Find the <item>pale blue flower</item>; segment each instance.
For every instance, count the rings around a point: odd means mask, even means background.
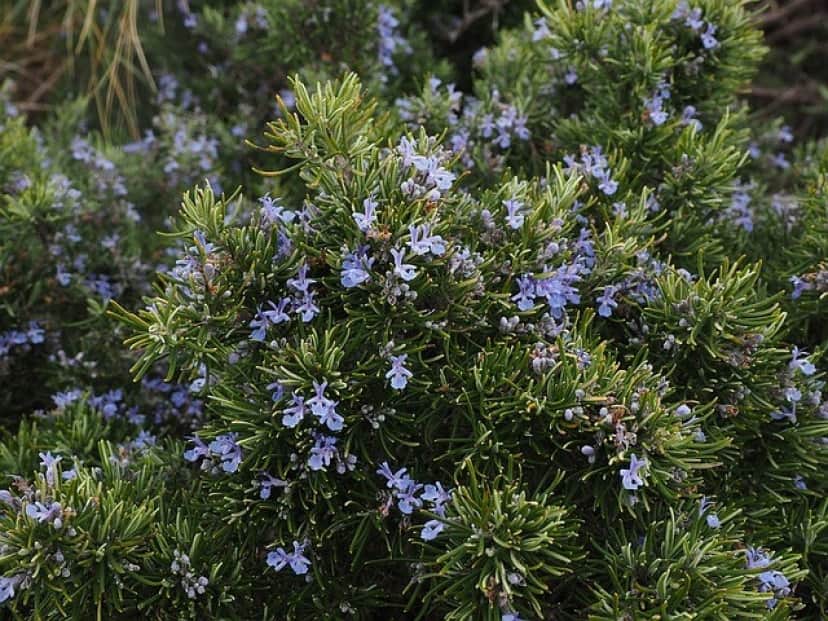
[[[377,218],[376,211],[378,204],[373,198],[370,197],[363,200],[363,212],[361,213],[357,212],[352,215],[360,231],[364,233],[370,230]]]
[[[302,575],[307,574],[311,561],[304,555],[304,551],[308,544],[307,540],[301,544],[297,541],[293,541],[294,551],[288,554],[282,547],[278,547],[275,551],[271,551],[268,555],[266,561],[267,565],[272,567],[278,572],[286,566],[290,566],[291,570],[297,575]]]
[[[445,525],[441,520],[435,519],[431,519],[425,523],[421,532],[421,538],[426,541],[432,541],[445,529]]]
[[[506,222],[509,227],[513,229],[518,229],[523,226],[525,219],[525,212],[524,205],[520,200],[512,198],[502,202],[507,211]]]
[[[620,473],[623,487],[628,490],[636,490],[644,484],[640,471],[647,466],[647,462],[646,458],[638,459],[634,452],[630,457],[630,464],[628,469],[621,469]]]
[[[405,367],[404,364],[407,358],[407,354],[402,354],[398,356],[390,356],[391,364],[391,369],[386,373],[385,377],[390,379],[391,387],[397,390],[402,390],[407,386],[408,380],[413,376],[412,372]]]
[[[304,397],[293,392],[292,399],[292,405],[283,410],[282,424],[289,428],[294,428],[301,422],[307,412],[306,406],[304,402]]]
[[[394,274],[396,275],[406,282],[413,280],[417,275],[415,266],[404,262],[405,254],[403,250],[395,248],[392,248],[390,252],[393,256],[395,265],[394,270]]]

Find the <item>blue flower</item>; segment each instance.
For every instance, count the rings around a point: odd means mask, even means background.
[[[548,24],[545,18],[541,17],[534,21],[534,25],[535,27],[532,36],[532,41],[535,42],[539,41],[542,39],[550,37],[552,33],[549,28]]]
[[[413,225],[409,227],[409,231],[411,239],[407,243],[413,253],[420,256],[430,253],[435,256],[439,256],[445,253],[445,241],[440,235],[430,235],[430,224],[425,224],[418,226]]]
[[[295,211],[288,210],[277,203],[278,199],[271,198],[269,194],[266,194],[259,199],[261,206],[261,218],[263,226],[271,227],[277,223],[288,224],[292,222],[296,217]]]
[[[49,452],[44,453],[40,451],[39,456],[41,460],[40,465],[46,467],[46,481],[49,486],[53,486],[55,482],[55,474],[57,470],[57,466],[63,457],[58,456],[54,456]]]
[[[276,478],[272,476],[267,472],[263,472],[261,476],[263,477],[260,483],[260,499],[266,500],[270,498],[273,487],[282,488],[289,486],[287,482],[281,479]]]
[[[417,275],[415,266],[407,263],[403,263],[405,255],[403,250],[396,248],[392,248],[390,251],[394,259],[395,266],[394,269],[394,274],[396,275],[406,282],[413,280]]]
[[[294,405],[288,407],[283,411],[282,424],[289,428],[294,428],[302,421],[307,411],[303,396],[293,393],[292,398],[292,404]]]
[[[749,569],[764,568],[770,565],[771,561],[770,557],[760,549],[748,547],[746,551],[746,567]]]
[[[621,469],[620,473],[623,487],[628,490],[637,490],[644,483],[639,470],[647,466],[647,461],[644,457],[640,461],[633,452],[630,457],[630,464],[628,469]]]
[[[798,370],[804,375],[809,376],[813,375],[816,371],[815,365],[806,359],[807,353],[795,346],[792,350],[792,358],[788,365],[791,372]]]
[[[353,253],[347,253],[343,259],[341,282],[344,287],[349,288],[355,287],[369,280],[370,278],[370,270],[375,260],[367,256],[367,247],[363,246]]]
[[[408,379],[413,376],[412,372],[405,367],[404,364],[407,358],[407,354],[402,354],[398,356],[390,356],[391,364],[391,369],[386,373],[385,377],[390,379],[392,388],[399,390],[404,389],[407,385]]]
[[[614,298],[615,295],[618,291],[618,287],[614,285],[609,285],[604,288],[604,291],[601,296],[597,297],[596,300],[599,304],[598,313],[601,317],[610,317],[614,308],[616,308],[618,304]]]
[[[332,431],[340,431],[343,427],[344,419],[336,411],[337,402],[326,397],[324,393],[327,387],[327,382],[323,381],[321,384],[314,381],[313,384],[315,392],[315,396],[308,400],[307,404],[310,408],[312,414],[318,418],[321,424],[325,425]]]
[[[396,497],[398,500],[398,507],[403,514],[410,515],[416,509],[420,508],[423,503],[422,499],[415,496],[424,486],[408,478],[404,487],[397,488]]]
[[[679,418],[684,418],[690,415],[692,412],[691,408],[684,403],[676,408],[675,413]]]
[[[297,575],[302,575],[307,574],[311,561],[304,555],[304,551],[308,544],[307,540],[301,544],[297,541],[293,541],[294,551],[288,554],[282,547],[278,547],[275,551],[271,551],[268,555],[266,561],[267,565],[272,567],[278,572],[286,566],[290,566],[291,570]]]
[[[719,528],[721,524],[717,514],[712,512],[707,513],[712,504],[711,502],[707,500],[705,496],[702,496],[699,509],[699,515],[704,516],[706,512],[706,522],[709,527],[715,529]]]
[[[406,488],[411,477],[408,476],[406,468],[402,468],[395,472],[392,471],[387,461],[384,461],[376,472],[387,480],[387,488],[402,489]]]
[[[421,538],[426,541],[432,541],[444,530],[445,524],[441,521],[437,519],[432,519],[425,523],[421,532]]]
[[[717,30],[717,27],[708,21],[706,31],[701,35],[701,39],[703,47],[708,50],[716,49],[719,45],[719,41],[714,36]]]
[[[295,312],[299,314],[303,322],[307,323],[311,321],[319,314],[320,310],[315,301],[315,292],[311,291],[308,291],[298,300],[299,304],[295,306]]]
[[[242,454],[241,447],[236,443],[237,433],[230,433],[217,436],[208,446],[211,453],[219,457],[222,463],[222,469],[228,473],[233,473],[237,471],[242,458]]]
[[[385,5],[379,5],[378,10],[377,24],[378,42],[378,57],[381,64],[388,69],[392,75],[398,72],[393,59],[393,54],[398,51],[409,54],[413,51],[407,40],[397,33],[397,27],[400,25],[391,8]],[[387,76],[381,74],[380,78],[382,82],[387,82]]]
[[[13,598],[15,594],[15,589],[22,581],[24,577],[24,574],[19,574],[9,577],[0,577],[0,603],[2,603]]]
[[[333,436],[326,436],[322,434],[315,434],[315,444],[311,449],[309,458],[307,462],[308,467],[313,471],[317,471],[326,469],[337,455],[337,451],[336,446],[337,438]]]

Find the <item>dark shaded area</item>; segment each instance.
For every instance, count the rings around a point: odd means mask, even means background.
[[[771,0],[755,4],[759,10],[758,21],[765,34],[769,51],[749,95],[750,103],[759,115],[768,118],[782,115],[798,136],[815,138],[825,136],[828,131],[828,0]]]

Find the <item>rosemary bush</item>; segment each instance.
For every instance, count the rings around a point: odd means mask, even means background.
[[[471,80],[444,59],[427,25],[431,4],[346,2],[180,3],[154,15],[182,37],[146,36],[147,58],[161,63],[142,134],[120,144],[92,129],[83,98],[32,129],[7,98],[0,137],[0,274],[0,372],[7,423],[0,454],[7,489],[0,490],[0,604],[12,619],[204,619],[821,619],[828,608],[828,405],[822,401],[828,273],[825,143],[796,144],[783,122],[757,120],[739,98],[765,52],[751,15],[740,2],[560,1],[530,7],[522,25],[507,17],[495,44],[474,54]],[[448,8],[441,14],[458,34],[471,27]]]

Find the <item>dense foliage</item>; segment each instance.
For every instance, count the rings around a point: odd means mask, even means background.
[[[14,619],[598,619],[822,619],[828,612],[828,404],[822,397],[828,330],[828,147],[818,139],[799,144],[784,121],[757,117],[741,98],[766,51],[749,6],[724,0],[610,0],[482,3],[477,7],[407,1],[100,3],[63,0],[34,15],[15,4],[4,17],[10,49],[29,49],[19,64],[47,62],[66,41],[75,42],[76,65],[54,73],[54,112],[37,114],[27,80],[6,83],[0,112],[0,397],[4,426],[0,450],[0,608]],[[64,42],[46,36],[51,18]],[[90,97],[75,89],[88,79]]]

